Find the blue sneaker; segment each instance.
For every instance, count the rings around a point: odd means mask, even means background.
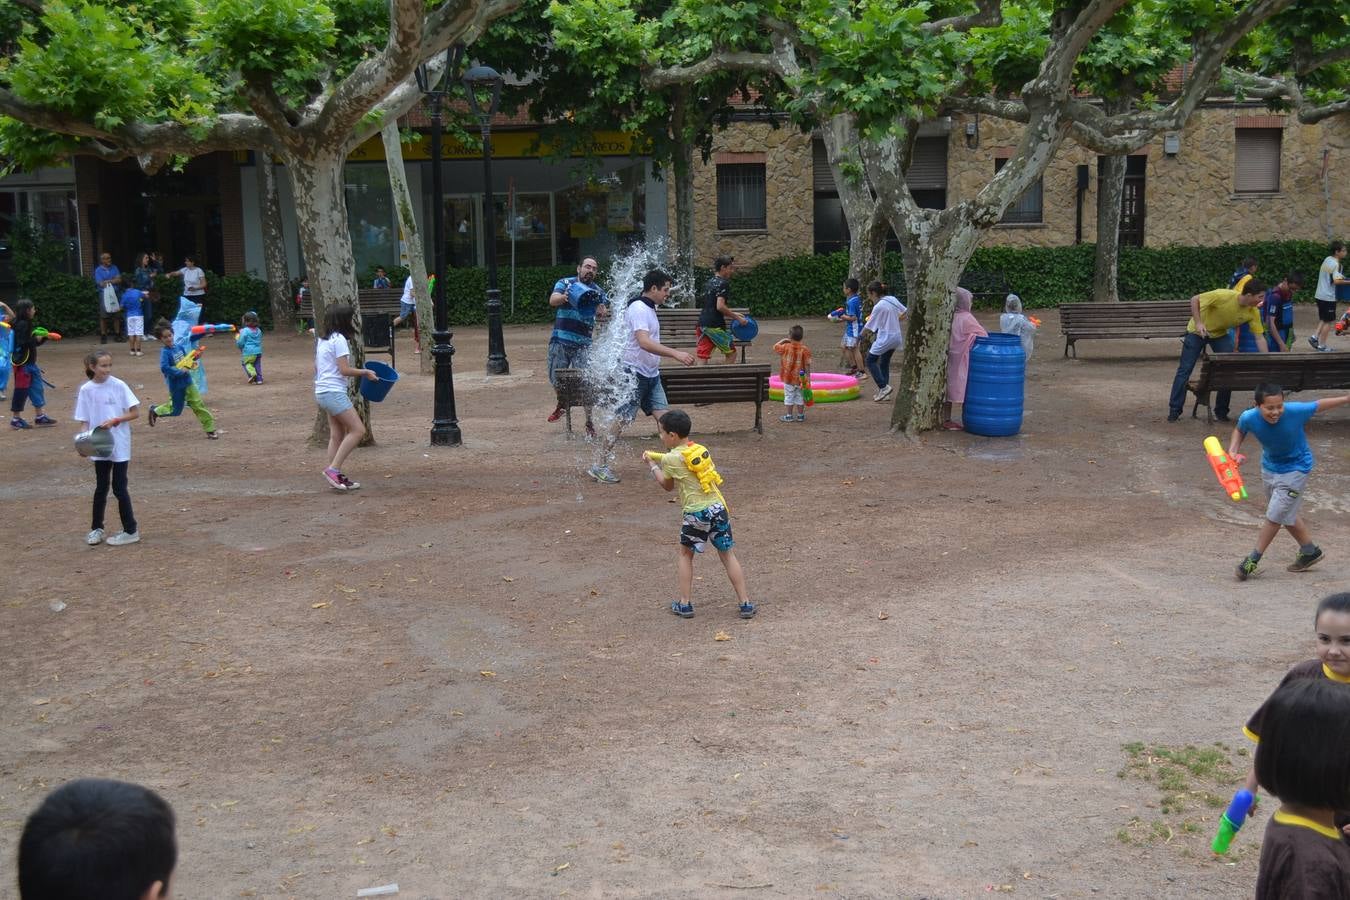
[[[739,616],[743,619],[748,619],[752,618],[756,615],[757,609],[753,603],[746,602],[739,605]]]
[[[30,429],[33,427],[27,421],[20,417],[16,416],[11,419],[10,425],[13,429],[20,430]]]
[[[672,613],[682,618],[692,618],[694,615],[694,608],[692,603],[682,603],[678,601],[672,601],[670,608]]]

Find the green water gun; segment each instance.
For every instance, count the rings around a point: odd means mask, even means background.
[[[1211,850],[1216,854],[1222,855],[1227,853],[1234,838],[1245,822],[1255,801],[1253,794],[1249,790],[1240,789],[1235,794],[1227,809],[1221,816],[1218,830],[1211,845]]]

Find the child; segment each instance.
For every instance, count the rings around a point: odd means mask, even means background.
[[[98,349],[85,356],[85,371],[89,380],[79,388],[76,400],[74,418],[85,431],[96,427],[110,430],[114,447],[109,455],[91,457],[95,467],[96,485],[93,499],[91,532],[87,536],[87,545],[94,546],[104,541],[104,515],[109,485],[117,500],[122,531],[107,538],[108,545],[119,546],[138,542],[140,537],[127,484],[127,474],[131,452],[131,429],[128,423],[139,417],[139,400],[125,382],[111,375],[113,362],[108,350]]]
[[[1005,311],[1000,317],[1000,332],[1007,334],[1015,334],[1019,336],[1026,360],[1029,365],[1034,348],[1034,337],[1038,326],[1024,314],[1022,303],[1018,295],[1009,293],[1005,300]]]
[[[1267,290],[1263,302],[1263,315],[1265,319],[1267,347],[1269,352],[1287,352],[1292,349],[1294,312],[1293,295],[1303,286],[1304,278],[1302,272],[1292,271],[1279,284]],[[1244,323],[1239,330],[1240,343],[1251,332],[1250,327]]]
[[[159,795],[139,785],[103,779],[80,779],[66,784],[50,793],[27,819],[18,844],[18,884],[20,900],[163,900],[169,896],[169,882],[177,860],[174,814],[171,807]]]
[[[1314,350],[1329,352],[1330,348],[1327,342],[1336,318],[1337,303],[1336,296],[1336,287],[1350,283],[1344,276],[1342,262],[1348,252],[1344,242],[1339,240],[1329,243],[1329,254],[1324,260],[1319,270],[1315,293],[1318,310],[1319,324],[1317,332],[1307,339]]]
[[[774,345],[774,352],[780,356],[780,377],[783,383],[784,401],[786,412],[780,419],[785,422],[805,421],[803,390],[809,387],[810,369],[812,357],[810,349],[802,343],[804,332],[801,326],[795,325],[790,328],[789,337],[781,340]]]
[[[844,355],[848,361],[849,369],[848,374],[857,378],[861,382],[868,377],[865,368],[865,364],[858,346],[863,322],[862,301],[859,295],[860,282],[855,278],[850,277],[843,283],[842,292],[846,299],[842,313],[831,313],[828,318],[846,323],[841,343]]]
[[[160,368],[170,395],[170,400],[158,406],[151,406],[147,423],[153,428],[160,417],[176,417],[180,415],[185,404],[191,409],[206,433],[208,439],[219,439],[213,416],[205,404],[198,388],[193,382],[192,369],[197,366],[195,355],[200,352],[192,338],[176,343],[173,327],[169,322],[162,320],[155,327],[154,334],[164,347],[161,351]]]
[[[384,267],[377,267],[372,284],[372,289],[388,289],[392,286]]]
[[[262,344],[262,335],[259,325],[259,317],[255,311],[249,310],[242,318],[242,327],[235,343],[241,350],[241,364],[248,378],[248,384],[264,384],[261,368]]]
[[[365,428],[347,393],[348,378],[362,376],[374,381],[378,376],[371,370],[349,366],[350,349],[348,341],[355,336],[352,307],[347,304],[338,304],[327,308],[316,346],[314,390],[317,404],[328,416],[330,433],[324,477],[335,490],[344,491],[359,489],[360,483],[349,480],[340,470],[344,461],[365,434]]]
[[[1299,513],[1306,494],[1305,484],[1315,462],[1304,431],[1304,424],[1317,413],[1350,403],[1350,395],[1311,402],[1285,402],[1283,388],[1273,384],[1263,384],[1254,391],[1256,407],[1245,411],[1239,417],[1229,442],[1228,455],[1240,465],[1246,458],[1238,452],[1246,435],[1251,432],[1262,443],[1262,480],[1269,498],[1265,518],[1257,538],[1256,548],[1239,562],[1236,572],[1238,580],[1243,581],[1256,572],[1260,559],[1283,525],[1299,544],[1299,552],[1287,570],[1293,572],[1305,571],[1321,561],[1324,552],[1312,542],[1311,536]]]
[[[1254,277],[1258,269],[1258,263],[1254,257],[1249,256],[1244,258],[1230,277],[1228,288],[1240,291],[1248,280]]]
[[[867,291],[874,307],[863,328],[876,336],[866,356],[866,366],[877,388],[873,398],[877,403],[886,400],[892,393],[894,389],[890,382],[890,365],[895,352],[902,347],[904,338],[900,322],[907,318],[907,308],[894,296],[886,292],[886,286],[877,279],[868,284]]]
[[[964,402],[969,366],[969,355],[974,342],[978,337],[987,336],[987,332],[971,312],[973,295],[968,289],[958,286],[955,290],[955,311],[949,345],[946,399],[943,405],[943,429],[956,431],[963,430],[963,426],[952,418],[953,404]]]
[[[129,355],[136,357],[143,357],[142,342],[144,331],[143,302],[143,293],[137,288],[128,288],[122,293],[121,304],[125,319],[125,331],[129,346]]]
[[[644,453],[654,478],[667,491],[673,490],[678,483],[683,517],[677,561],[679,600],[671,602],[671,613],[684,618],[693,618],[694,610],[691,599],[694,554],[703,552],[708,541],[717,549],[739,602],[739,615],[746,620],[755,616],[757,607],[748,600],[742,569],[733,550],[733,540],[725,500],[717,486],[723,481],[713,465],[707,450],[688,439],[691,429],[691,418],[681,410],[668,410],[658,419],[659,438],[670,452],[648,451]]]
[[[0,401],[5,400],[5,390],[8,386],[12,368],[13,335],[12,324],[15,317],[12,309],[0,300]]]
[[[1311,679],[1328,681],[1340,685],[1350,685],[1350,593],[1343,592],[1328,596],[1319,603],[1315,615],[1316,658],[1296,664],[1285,675],[1277,687],[1282,687],[1295,681]],[[1263,722],[1270,700],[1268,699],[1251,717],[1243,729],[1244,734],[1254,742],[1260,742],[1263,731]],[[1248,775],[1246,787],[1255,795],[1259,788],[1255,767]],[[1342,812],[1336,824],[1350,835],[1350,813]]]
[[[1258,783],[1282,802],[1267,825],[1263,839],[1255,895],[1258,900],[1281,898],[1350,898],[1350,849],[1336,825],[1336,810],[1350,809],[1350,756],[1345,751],[1350,744],[1350,691],[1325,679],[1300,679],[1281,686],[1266,703],[1261,740],[1254,755]]]
[[[48,427],[58,423],[45,414],[45,383],[37,361],[37,348],[47,340],[46,336],[36,338],[33,333],[36,308],[32,300],[22,299],[16,302],[13,312],[12,335],[13,346],[11,358],[13,371],[14,387],[11,403],[11,427],[17,430],[30,429],[33,425]],[[31,425],[21,417],[26,403],[31,398],[36,416]]]

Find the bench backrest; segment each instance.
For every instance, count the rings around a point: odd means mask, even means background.
[[[662,367],[661,374],[663,388],[670,403],[763,401],[767,399],[770,368],[768,364],[719,365],[691,367]]]
[[[1328,389],[1344,389],[1350,387],[1350,355],[1341,354],[1265,353],[1218,353],[1207,356],[1204,360],[1197,381],[1200,390],[1215,389],[1251,390],[1263,383],[1275,383],[1289,391]]]
[[[1105,303],[1068,303],[1058,307],[1062,328],[1066,331],[1076,327],[1153,325],[1170,327],[1178,323],[1183,331],[1191,316],[1189,301],[1145,301],[1139,302]]]
[[[701,310],[689,308],[657,308],[657,314],[661,329],[661,342],[670,346],[685,343],[693,343],[696,339],[695,334]],[[736,308],[735,311],[748,316],[750,311],[746,308]],[[740,344],[749,342],[734,341],[733,343]]]
[[[357,291],[358,303],[363,314],[375,312],[388,312],[397,314],[400,308],[400,302],[402,295],[402,289],[385,289],[363,288]],[[313,317],[312,294],[307,293],[304,300],[297,306],[297,314],[302,317]]]

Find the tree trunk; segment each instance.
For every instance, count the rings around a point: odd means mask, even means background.
[[[683,306],[694,306],[696,301],[693,196],[694,189],[693,146],[684,136],[688,111],[688,88],[684,87],[677,92],[672,112],[671,131],[676,147],[672,161],[675,184],[676,239],[674,273],[676,288]]]
[[[885,246],[890,226],[863,175],[863,164],[858,149],[858,136],[855,122],[851,114],[840,114],[832,117],[821,129],[822,139],[849,232],[849,275],[857,278],[864,287],[871,281],[883,279],[885,266]]]
[[[273,321],[276,328],[289,327],[294,323],[295,307],[292,298],[285,243],[282,213],[277,179],[272,157],[267,150],[255,150],[255,167],[260,207],[260,215],[266,279]]]
[[[1102,177],[1099,184],[1096,223],[1097,232],[1094,263],[1093,302],[1119,302],[1118,281],[1118,270],[1120,247],[1120,227],[1127,158],[1121,155],[1102,156]],[[1128,98],[1112,98],[1105,101],[1105,111],[1112,115],[1127,112],[1133,104]]]
[[[430,296],[423,244],[414,212],[413,199],[408,187],[397,123],[392,122],[381,130],[393,198],[397,209],[400,229],[407,250],[417,309],[417,330],[422,351],[419,355],[419,372],[424,375],[434,374],[434,365],[430,354],[433,317],[432,300]],[[444,273],[438,273],[438,277],[444,277]],[[440,197],[433,202],[442,202]]]
[[[330,152],[312,152],[304,158],[288,155],[284,160],[291,183],[296,206],[298,235],[307,266],[316,323],[322,323],[326,307],[347,302],[355,311],[356,336],[351,342],[351,366],[360,368],[364,362],[354,257],[348,228],[343,179],[345,156],[340,147]],[[375,443],[368,403],[352,381],[348,391],[366,430],[361,447]],[[317,410],[316,424],[309,440],[312,445],[325,445],[328,440],[328,420],[322,410]]]
[[[908,324],[903,362],[891,420],[892,431],[902,431],[910,436],[937,427],[946,396],[947,360],[954,306],[954,290],[961,274],[978,245],[981,232],[972,222],[959,219],[931,232],[921,232],[912,253],[913,261],[905,270],[908,300]]]

